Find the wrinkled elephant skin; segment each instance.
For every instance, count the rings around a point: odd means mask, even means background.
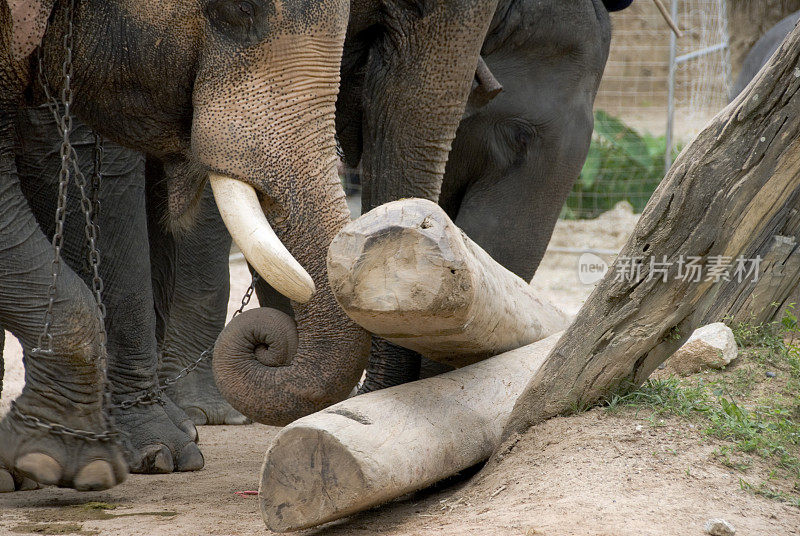
[[[296,327],[300,343],[288,366],[233,371],[219,383],[233,390],[250,390],[261,420],[278,422],[345,397],[365,364],[367,335],[340,313],[327,286],[324,261],[327,244],[349,217],[335,168],[334,109],[349,6],[346,1],[182,0],[170,3],[84,0],[73,9],[73,113],[106,138],[147,154],[162,165],[167,227],[181,232],[191,228],[209,174],[228,186],[215,192],[222,214],[233,214],[231,234],[265,279],[294,299]],[[0,487],[19,489],[27,477],[41,483],[91,490],[108,488],[123,480],[127,471],[122,449],[114,442],[94,442],[47,432],[22,415],[94,433],[106,431],[104,376],[98,357],[98,327],[92,296],[78,266],[62,265],[52,323],[53,354],[34,353],[50,276],[51,247],[22,190],[37,189],[20,175],[15,158],[15,115],[20,109],[43,101],[27,56],[41,43],[44,76],[54,93],[63,85],[64,37],[69,18],[66,1],[0,2],[0,309],[0,322],[21,341],[25,352],[26,386],[13,411],[0,423]],[[194,430],[168,398],[163,404],[140,405],[113,416],[143,445],[128,463],[134,469],[149,472],[199,469],[203,458],[186,433]],[[109,312],[109,377],[113,402],[146,393],[155,383],[155,328],[142,340],[113,321],[116,312]],[[148,324],[128,315],[149,314],[139,305],[146,300],[152,317],[152,294],[132,295],[117,283],[120,324]],[[265,214],[253,236],[274,236],[275,240],[253,242],[250,234],[243,235],[235,222],[237,202],[255,203]],[[130,259],[143,289],[149,287],[149,254]],[[129,228],[133,240],[147,240],[146,222],[141,217]],[[139,183],[136,199],[143,200],[144,187]]]

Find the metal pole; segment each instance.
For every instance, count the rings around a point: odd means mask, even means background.
[[[677,36],[672,32],[670,32],[670,56],[668,86],[668,105],[666,135],[665,168],[665,175],[669,170],[672,163],[673,133],[674,133],[675,93],[676,64],[677,48]],[[671,5],[671,15],[676,24],[680,25],[678,18],[678,12],[679,0],[672,0]]]

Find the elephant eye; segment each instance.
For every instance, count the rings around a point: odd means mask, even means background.
[[[239,10],[246,16],[252,18],[255,14],[255,6],[250,2],[245,0],[239,2]]]
[[[206,11],[210,21],[218,29],[231,37],[252,41],[261,36],[267,31],[268,10],[264,7],[265,2],[249,0],[210,0]]]
[[[512,166],[519,165],[524,161],[537,136],[536,127],[529,121],[520,117],[508,118],[495,124],[495,145],[499,159]]]

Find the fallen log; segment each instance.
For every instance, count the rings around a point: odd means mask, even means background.
[[[328,253],[328,274],[331,287],[338,302],[351,319],[369,331],[396,344],[413,350],[430,359],[456,367],[468,365],[489,357],[542,339],[567,327],[569,320],[563,312],[535,294],[529,284],[500,265],[460,230],[437,204],[423,199],[405,199],[380,206],[350,223],[334,238]]]
[[[346,516],[422,488],[487,459],[499,443],[502,427],[517,397],[561,335],[555,334],[546,339],[479,363],[434,377],[354,397],[296,421],[283,429],[267,451],[262,469],[259,497],[261,512],[268,529],[279,532],[300,530]]]
[[[769,303],[783,305],[800,280],[800,253],[796,247],[800,236],[800,32],[797,27],[745,91],[721,113],[683,151],[649,201],[631,237],[610,270],[581,309],[577,317],[519,399],[504,433],[510,446],[517,434],[550,417],[591,405],[616,392],[625,391],[640,385],[697,327],[733,316],[740,320],[768,318],[776,311]],[[704,268],[699,279],[687,275],[688,260]],[[738,276],[739,259],[744,260],[744,278]],[[494,460],[502,458],[506,449],[501,449]],[[719,269],[729,264],[729,272]]]

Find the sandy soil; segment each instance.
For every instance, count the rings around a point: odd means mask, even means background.
[[[800,510],[741,490],[737,474],[713,460],[714,442],[685,421],[669,420],[653,423],[629,410],[616,414],[595,410],[578,416],[554,419],[539,426],[515,445],[513,451],[489,471],[468,474],[361,514],[302,534],[307,535],[415,535],[430,534],[587,536],[702,535],[708,518],[723,517],[734,525],[739,535],[800,535]],[[206,468],[200,472],[157,476],[132,475],[123,485],[105,492],[81,494],[70,490],[48,489],[0,496],[0,534],[101,534],[110,536],[268,534],[259,515],[256,497],[235,495],[237,491],[256,490],[263,454],[277,429],[260,425],[241,427],[200,427],[201,446],[206,458]],[[622,207],[593,221],[559,222],[551,247],[619,249],[637,218]],[[574,314],[593,288],[577,278],[577,255],[549,251],[533,283],[542,293]],[[14,340],[6,343],[7,370],[4,404],[20,390],[22,371]],[[230,308],[235,309],[249,280],[243,263],[234,263],[232,271],[233,290]]]

